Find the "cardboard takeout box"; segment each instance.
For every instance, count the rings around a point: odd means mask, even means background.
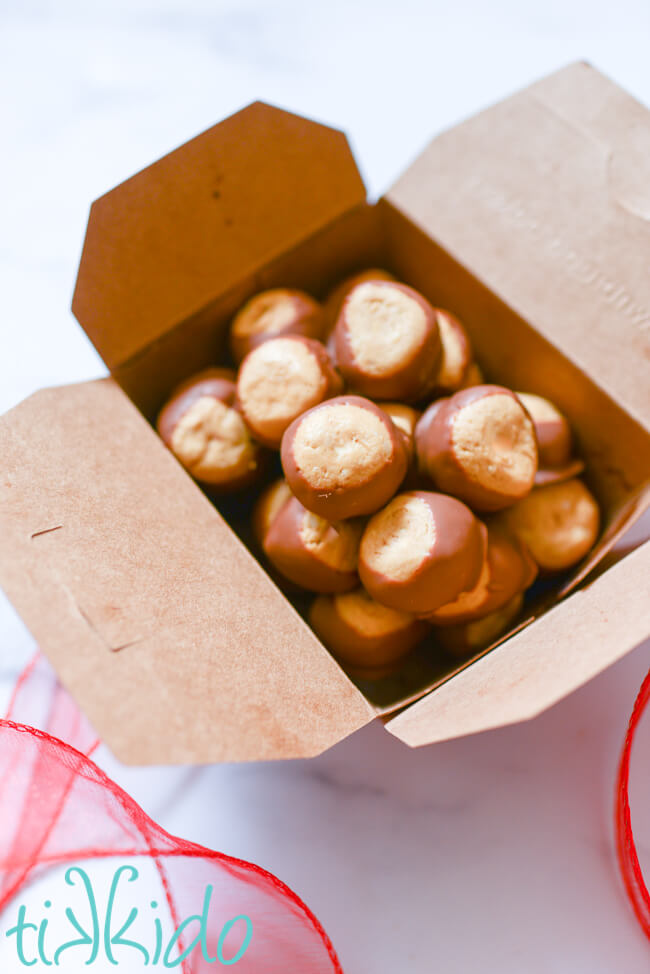
[[[393,734],[414,746],[529,718],[563,697],[637,645],[650,631],[650,541],[616,561],[601,558],[618,534],[647,506],[650,471],[650,408],[647,356],[650,325],[650,112],[589,66],[581,63],[561,71],[434,139],[379,203],[371,205],[343,134],[261,103],[253,104],[126,181],[93,204],[72,308],[111,371],[111,379],[38,392],[0,419],[0,581],[67,687],[117,756],[129,763],[238,761],[315,755],[379,715]],[[537,617],[490,651],[462,665],[417,663],[413,673],[384,687],[383,696],[350,680],[207,498],[162,444],[149,424],[176,381],[218,360],[229,318],[248,295],[272,285],[299,286],[321,297],[337,278],[366,265],[383,265],[465,322],[489,380],[548,396],[569,415],[606,523],[598,550],[548,606],[532,610]],[[595,559],[602,564],[583,581]]]

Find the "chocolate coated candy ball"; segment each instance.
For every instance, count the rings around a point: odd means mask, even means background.
[[[498,516],[498,522],[522,540],[540,569],[547,572],[561,571],[570,567],[582,559],[594,545],[599,533],[600,515],[598,504],[588,488],[577,478],[537,488],[527,497]]]
[[[284,478],[279,478],[268,486],[258,498],[253,510],[252,519],[253,534],[258,544],[262,546],[267,533],[280,509],[293,496]]]
[[[417,401],[433,386],[441,360],[441,342],[434,309],[419,293],[404,285],[385,281],[373,281],[356,285],[345,299],[338,318],[334,334],[335,357],[339,369],[349,387],[372,399],[394,399],[406,402]]]
[[[460,391],[441,404],[437,401],[425,412],[416,429],[416,446],[420,470],[429,476],[437,488],[458,497],[478,511],[491,511],[506,507],[529,493],[533,486],[538,463],[536,436],[532,419],[515,394],[506,388],[493,385],[483,385]]]
[[[242,362],[237,379],[237,399],[239,407],[254,437],[260,442],[272,448],[278,448],[284,432],[294,419],[310,408],[342,390],[341,378],[332,365],[326,349],[320,342],[298,336],[269,339],[251,351]]]
[[[331,523],[306,509],[295,497],[290,497],[276,514],[265,536],[263,546],[269,561],[283,576],[302,588],[309,591],[326,593],[347,591],[358,586],[357,564],[359,544],[363,527],[362,522],[353,520]]]
[[[408,463],[407,453],[403,437],[386,413],[369,400],[354,396],[341,396],[329,400],[303,414],[288,428],[283,438],[281,454],[285,476],[292,491],[307,509],[330,521],[337,521],[374,512],[394,494],[404,479]]]
[[[581,473],[584,468],[583,462],[572,456],[572,439],[571,432],[567,418],[548,400],[532,393],[517,393],[518,397],[529,413],[533,421],[538,442],[539,466],[535,480],[537,486],[571,478]]]
[[[463,503],[447,495],[425,491],[410,491],[398,495],[382,510],[372,517],[362,537],[359,559],[359,573],[363,584],[373,598],[387,606],[421,615],[429,613],[475,587],[483,569],[486,553],[486,529]]]
[[[531,585],[537,574],[537,567],[525,546],[514,536],[507,533],[496,525],[490,524],[488,528],[487,558],[477,585],[470,591],[462,594],[454,601],[442,606],[427,617],[430,622],[437,626],[463,624],[496,612]]]
[[[345,279],[329,292],[325,302],[324,309],[326,334],[332,331],[335,325],[343,303],[349,292],[358,284],[370,281],[395,281],[394,276],[388,271],[378,268],[368,268]]]
[[[442,359],[439,371],[435,381],[435,393],[440,395],[452,393],[464,387],[467,380],[472,378],[470,371],[473,361],[473,353],[471,343],[468,335],[458,318],[449,312],[442,309],[436,309],[436,318],[440,334],[442,349]]]
[[[309,614],[309,623],[327,648],[355,675],[371,679],[383,676],[392,671],[422,640],[429,631],[428,625],[407,613],[388,608],[376,602],[361,588],[349,593],[332,596],[319,596],[312,605]]]
[[[234,318],[230,330],[230,343],[231,351],[236,362],[240,363],[251,350],[268,339],[289,335],[301,335],[305,337],[319,339],[323,336],[324,328],[323,308],[306,293],[295,289],[279,288],[266,291],[256,295],[247,302]]]
[[[263,452],[258,444],[254,442],[246,425],[235,404],[235,390],[234,373],[224,369],[208,369],[192,377],[179,386],[158,417],[157,427],[162,439],[192,476],[204,483],[225,491],[234,490],[248,485],[256,480],[262,468]]]
[[[503,607],[477,620],[458,625],[434,629],[436,643],[453,656],[465,657],[489,646],[497,640],[515,624],[523,606],[523,594],[516,595]]]

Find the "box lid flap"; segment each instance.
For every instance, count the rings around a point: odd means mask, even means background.
[[[650,544],[650,540],[615,564],[584,589],[580,590],[499,646],[388,722],[387,729],[410,746],[418,746],[519,722],[534,717],[581,686],[642,642],[650,630]]]
[[[580,367],[642,423],[650,427],[650,384],[646,375],[650,350],[650,111],[587,64],[577,62],[435,138],[387,195],[388,202],[421,228]]]
[[[183,763],[310,756],[326,748],[374,717],[368,704],[112,379],[93,383],[41,391],[0,418],[0,452],[4,459],[0,487],[0,582],[60,676],[109,747],[127,763]]]
[[[111,370],[123,364],[149,344],[192,315],[208,308],[231,288],[274,258],[365,200],[365,189],[346,139],[341,132],[257,101],[201,134],[92,203],[73,301],[73,312]]]

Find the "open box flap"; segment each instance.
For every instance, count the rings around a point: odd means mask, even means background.
[[[374,717],[368,704],[115,383],[111,379],[39,392],[0,419],[0,449],[4,466],[0,482],[0,582],[67,687],[110,748],[126,763],[193,763],[311,756],[325,749]]]
[[[647,378],[650,324],[650,112],[587,64],[577,62],[435,138],[386,196],[386,201],[424,231],[581,368],[640,422],[650,428],[650,385]]]
[[[388,722],[387,729],[410,746],[420,746],[514,723],[534,717],[584,684],[642,642],[650,630],[650,545],[650,540],[625,557],[585,588],[581,589],[521,631]]]
[[[95,201],[91,208],[73,302],[74,313],[111,371],[125,363],[148,345],[199,311],[207,310],[239,282],[365,200],[365,188],[343,133],[258,101],[194,138]]]

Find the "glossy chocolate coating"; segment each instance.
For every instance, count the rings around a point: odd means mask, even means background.
[[[259,293],[254,296],[242,307],[233,320],[230,331],[230,348],[235,362],[240,363],[251,350],[264,342],[273,338],[289,335],[300,335],[318,340],[324,336],[325,319],[322,306],[306,293],[296,289],[278,288]]]
[[[483,569],[486,553],[486,528],[464,503],[447,495],[426,491],[411,491],[399,495],[383,510],[371,519],[362,538],[359,559],[359,573],[363,584],[374,599],[387,606],[421,615],[429,613],[475,587]],[[382,554],[391,538],[397,539],[396,558],[403,554],[405,568],[395,562],[388,571],[386,557]],[[429,526],[428,537],[424,520]]]
[[[235,463],[230,471],[225,466],[212,475],[207,470],[201,471],[186,463],[174,448],[175,433],[183,419],[200,400],[212,399],[237,412],[235,375],[232,370],[220,368],[209,368],[188,378],[176,388],[171,398],[160,412],[157,421],[158,432],[165,443],[195,478],[217,490],[232,491],[244,488],[255,482],[262,472],[266,456],[261,447],[251,441],[247,445],[247,464]],[[247,431],[242,429],[242,437],[249,439]]]
[[[573,447],[571,430],[567,419],[552,402],[535,394],[518,392],[517,394],[533,420],[538,443],[539,459],[539,467],[535,479],[536,487],[573,478],[582,473],[584,469],[583,461],[572,456]]]
[[[392,671],[426,636],[430,629],[426,623],[404,613],[398,613],[377,604],[362,590],[341,596],[319,596],[313,603],[309,612],[309,623],[327,648],[355,675],[366,678],[378,678]]]
[[[515,537],[507,533],[496,525],[488,525],[488,541],[486,565],[476,588],[469,593],[463,593],[455,602],[444,605],[427,617],[432,624],[439,626],[461,624],[478,619],[497,611],[532,584],[537,574],[537,567],[524,545]]]
[[[269,484],[257,499],[252,514],[252,523],[253,535],[258,545],[262,547],[267,533],[277,515],[282,507],[291,497],[291,492],[284,478],[280,478]]]
[[[529,415],[515,394],[506,388],[493,385],[481,385],[462,390],[445,400],[434,402],[424,413],[416,430],[416,444],[419,470],[428,476],[436,487],[461,499],[473,508],[480,511],[495,511],[514,503],[532,489],[537,465],[534,425]],[[532,460],[526,464],[527,474],[520,484],[514,485],[509,489],[493,487],[481,482],[460,462],[454,440],[454,425],[460,421],[465,409],[492,396],[504,397],[516,405],[514,411],[520,424],[526,431]],[[488,458],[477,457],[476,464],[485,469],[498,470],[503,464],[502,454],[496,448]],[[517,449],[511,445],[513,452]]]
[[[388,281],[372,281],[356,285],[345,298],[334,330],[334,346],[337,365],[350,388],[369,398],[410,402],[418,401],[432,386],[438,373],[442,351],[435,311],[422,295],[405,285]],[[415,303],[422,313],[423,331],[421,338],[405,360],[394,363],[387,362],[385,367],[378,366],[371,368],[359,358],[359,352],[354,349],[350,332],[352,307],[362,289],[375,288],[378,294],[395,292]]]
[[[343,303],[350,291],[358,284],[376,280],[395,281],[395,277],[389,272],[380,268],[369,268],[352,275],[341,282],[332,289],[327,296],[324,306],[325,328],[325,335],[329,336],[334,328]]]
[[[449,311],[435,308],[436,317],[440,332],[442,351],[440,368],[432,391],[433,395],[448,395],[463,388],[471,366],[473,362],[473,350],[468,334],[459,319]]]
[[[332,524],[307,511],[297,498],[291,497],[282,506],[273,519],[264,539],[263,546],[267,558],[281,574],[305,590],[323,593],[332,593],[348,591],[358,586],[357,564],[359,543],[362,530],[362,524],[349,521]]]
[[[415,443],[415,429],[421,415],[419,411],[407,404],[392,402],[380,402],[376,404],[388,414],[403,438],[407,453],[408,461],[408,468],[406,476],[401,486],[403,490],[416,489],[419,485],[419,481]]]
[[[523,606],[523,594],[519,593],[501,608],[477,620],[471,621],[463,624],[434,629],[436,643],[452,656],[459,657],[465,657],[489,646],[500,638],[515,624]]]
[[[174,389],[170,398],[161,410],[156,423],[159,434],[167,446],[171,446],[171,439],[179,421],[192,405],[203,396],[216,399],[229,406],[234,406],[236,390],[235,380],[236,376],[233,370],[215,367],[206,369],[185,380]]]

